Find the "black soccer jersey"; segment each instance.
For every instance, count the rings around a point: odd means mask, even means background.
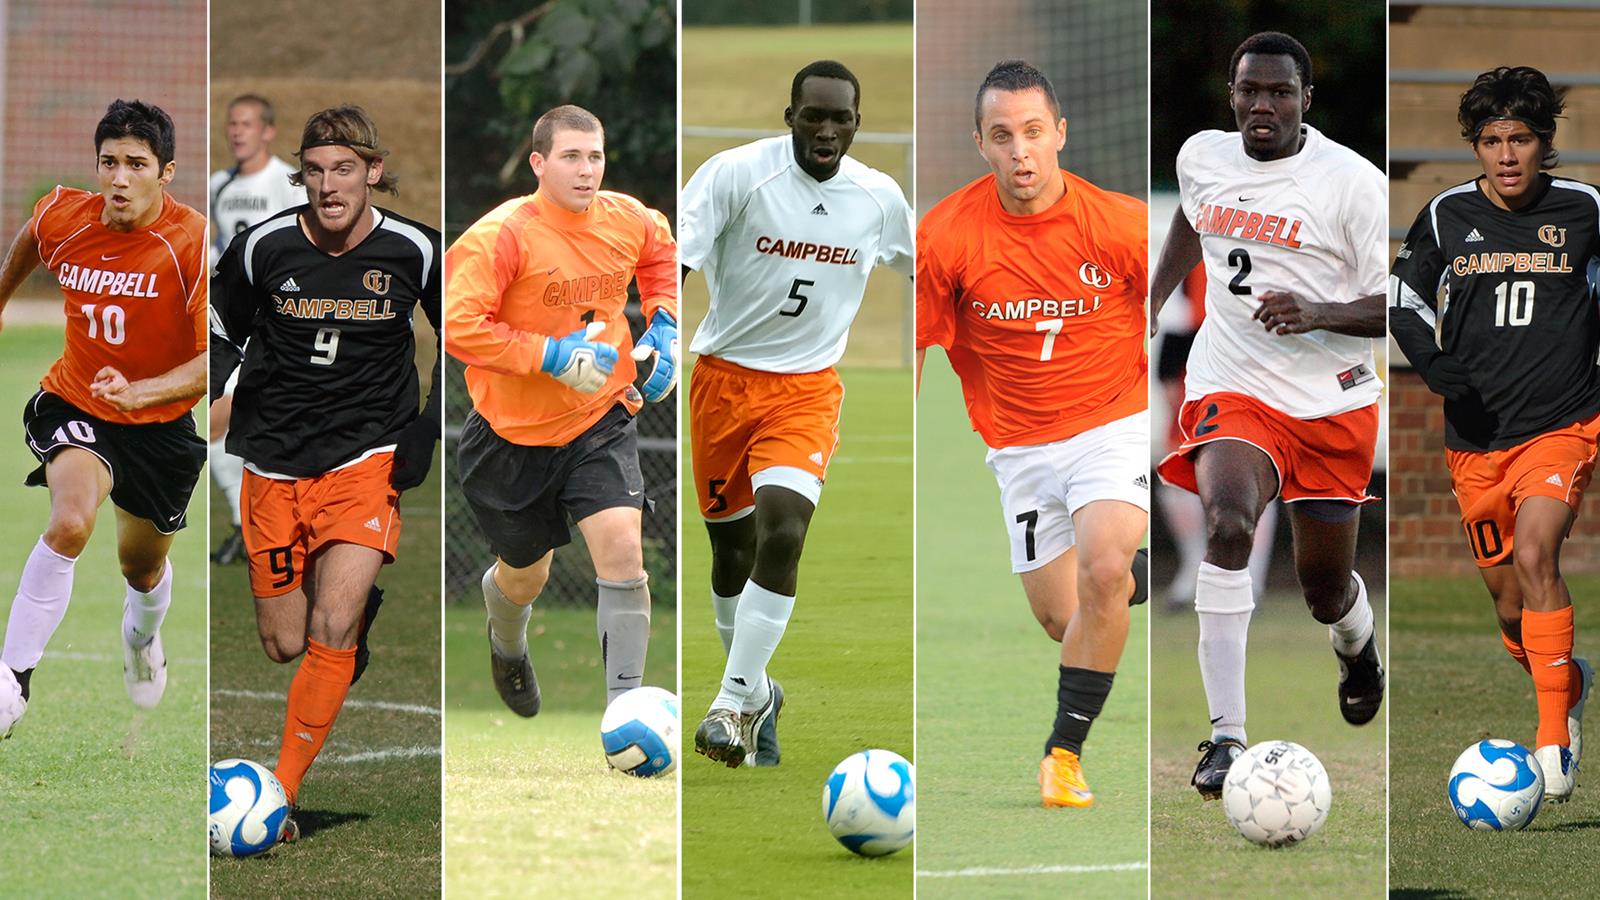
[[[1600,312],[1589,292],[1587,265],[1600,251],[1600,192],[1589,184],[1543,175],[1534,200],[1521,210],[1507,211],[1492,204],[1474,181],[1441,192],[1419,213],[1393,266],[1390,295],[1390,330],[1412,363],[1424,371],[1434,356],[1445,352],[1468,366],[1478,396],[1444,405],[1448,449],[1480,451],[1505,449],[1600,412]]]
[[[413,315],[419,305],[437,332],[441,332],[441,243],[438,231],[373,206],[374,230],[352,251],[333,257],[318,250],[305,235],[297,217],[309,208],[303,205],[271,217],[236,236],[219,263],[211,285],[210,396],[219,397],[227,378],[243,356],[226,447],[262,473],[311,478],[394,443],[403,428],[418,415],[418,382],[414,362]]]

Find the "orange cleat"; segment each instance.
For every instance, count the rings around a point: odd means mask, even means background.
[[[1049,755],[1041,760],[1039,774],[1042,802],[1045,807],[1062,807],[1085,808],[1093,804],[1094,798],[1084,779],[1078,755],[1061,747],[1052,747]]]

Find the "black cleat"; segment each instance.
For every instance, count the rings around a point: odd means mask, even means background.
[[[1385,674],[1378,653],[1374,634],[1355,657],[1347,657],[1335,651],[1339,664],[1340,676],[1338,692],[1340,711],[1344,719],[1352,725],[1364,725],[1373,719],[1381,705],[1385,687]]]
[[[1128,601],[1130,607],[1146,603],[1149,595],[1149,557],[1147,548],[1142,548],[1135,552],[1131,567],[1131,571],[1135,582],[1134,590]]]
[[[784,694],[781,685],[769,676],[768,680],[770,695],[768,703],[760,710],[741,717],[742,720],[748,720],[747,746],[754,749],[749,755],[749,765],[760,767],[779,766],[781,759],[781,751],[777,734],[777,721],[784,706]]]
[[[516,658],[501,657],[493,648],[491,631],[491,670],[495,686],[502,700],[514,713],[526,718],[536,716],[541,706],[541,697],[535,674],[527,652]]]
[[[378,613],[383,601],[383,590],[374,584],[369,591],[359,632],[355,660],[355,666],[351,680],[352,686],[359,681],[367,667],[370,660],[370,651],[368,643],[368,636],[370,628]]]
[[[210,560],[214,563],[222,565],[229,565],[241,562],[245,559],[246,553],[242,535],[242,529],[238,526],[234,526],[231,532],[210,555]]]
[[[1227,773],[1233,762],[1245,749],[1244,744],[1230,737],[1214,742],[1209,740],[1203,741],[1196,748],[1203,753],[1190,782],[1205,800],[1220,799]]]
[[[25,702],[30,699],[30,684],[32,675],[36,669],[30,668],[22,671],[12,670],[15,678],[19,685],[22,698]]]
[[[697,729],[695,736],[696,752],[714,761],[721,762],[730,768],[737,768],[744,763],[747,750],[741,734],[742,716],[732,710],[715,709],[710,711]]]

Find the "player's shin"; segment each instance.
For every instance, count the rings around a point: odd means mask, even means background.
[[[769,690],[765,674],[766,668],[782,637],[793,611],[795,599],[766,589],[751,581],[746,584],[738,605],[735,636],[731,644],[720,691],[710,708],[749,712],[757,710],[767,702]]]
[[[41,537],[25,562],[16,596],[10,612],[0,661],[17,672],[26,672],[37,665],[51,636],[64,618],[72,590],[75,559],[65,557],[50,549]]]
[[[520,604],[511,601],[500,587],[495,578],[497,564],[486,571],[481,581],[490,629],[490,639],[495,652],[506,658],[518,659],[527,652],[526,630],[531,615],[532,601]]]
[[[1357,655],[1372,635],[1374,626],[1372,610],[1364,583],[1357,573],[1351,572],[1352,586],[1355,590],[1356,596],[1349,610],[1339,619],[1329,626],[1335,651],[1344,656],[1349,657]]]
[[[1213,740],[1232,738],[1245,743],[1245,667],[1249,620],[1254,608],[1250,576],[1247,570],[1226,570],[1209,563],[1202,563],[1198,571],[1195,604],[1199,626],[1198,656],[1209,709]]]
[[[170,606],[173,580],[173,570],[169,560],[164,562],[164,570],[162,576],[149,592],[139,591],[131,585],[127,585],[123,623],[123,636],[126,643],[135,648],[146,646],[159,630]]]
[[[1562,609],[1547,611],[1524,610],[1522,621],[1523,643],[1535,686],[1539,722],[1536,743],[1539,747],[1555,744],[1565,746],[1569,744],[1567,712],[1576,698],[1573,693],[1575,667],[1571,660],[1574,639],[1573,608],[1568,606]]]
[[[601,647],[609,702],[629,690],[641,686],[649,641],[651,607],[647,575],[642,575],[635,579],[621,582],[598,578],[597,634]]]
[[[320,752],[348,694],[355,663],[356,648],[335,649],[308,639],[307,649],[289,690],[285,724],[276,774],[287,792],[292,806],[296,803],[301,783],[307,770]]]
[[[1115,673],[1063,666],[1059,667],[1058,690],[1058,707],[1052,732],[1044,747],[1044,755],[1049,756],[1051,748],[1060,747],[1081,756],[1083,743],[1094,721],[1098,716],[1111,689]]]

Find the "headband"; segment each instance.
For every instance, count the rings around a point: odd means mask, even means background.
[[[363,142],[334,138],[324,139],[304,142],[297,153],[302,154],[306,149],[325,146],[344,146],[356,150],[364,150],[375,154],[376,148],[369,144]]]
[[[1472,129],[1472,140],[1476,141],[1481,135],[1482,131],[1486,125],[1498,122],[1519,122],[1526,125],[1539,136],[1548,138],[1554,131],[1554,127],[1546,128],[1525,117],[1510,115],[1495,115],[1481,119]]]

